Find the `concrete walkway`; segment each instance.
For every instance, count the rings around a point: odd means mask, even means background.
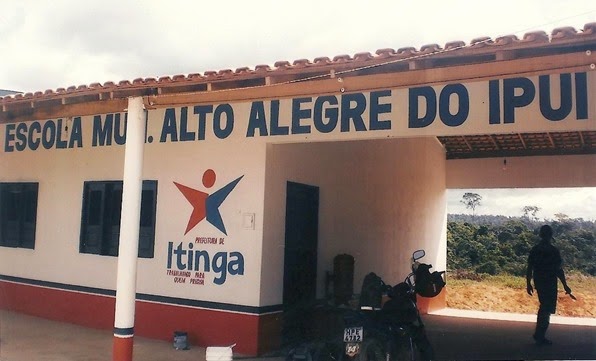
[[[502,320],[503,317],[514,318],[519,316],[507,314],[480,313],[452,310],[442,310],[440,314],[426,315],[424,319],[429,339],[435,348],[438,360],[596,360],[596,320],[554,317],[548,335],[555,343],[551,346],[536,346],[531,339],[535,316],[524,315],[521,320]],[[111,361],[112,335],[110,331],[91,329],[74,325],[51,321],[6,311],[0,311],[0,361]],[[188,361],[205,361],[205,348],[190,345],[190,350],[183,351],[173,349],[172,342],[152,340],[135,336],[134,361],[163,361],[167,360]],[[233,359],[243,359],[243,361],[283,361],[283,356],[254,359],[235,354]]]
[[[7,311],[0,311],[0,361],[112,361],[112,332],[105,330],[98,330],[70,324],[57,322]],[[167,360],[186,361],[205,361],[205,348],[190,346],[190,350],[174,350],[172,342],[149,339],[141,337],[135,337],[133,355],[135,361],[163,361]],[[284,358],[271,358],[272,361],[280,361]],[[255,359],[247,358],[242,361],[255,361]],[[235,355],[235,358],[245,358],[240,355]]]
[[[553,341],[553,345],[545,346],[537,346],[531,337],[535,327],[536,315],[480,312],[445,309],[424,318],[428,336],[436,352],[437,359],[442,360],[596,360],[596,319],[590,318],[575,318],[556,316],[551,316],[551,324],[546,336]]]

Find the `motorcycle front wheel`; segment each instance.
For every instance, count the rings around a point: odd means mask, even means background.
[[[410,337],[406,337],[408,338],[403,338],[396,343],[394,352],[392,352],[392,359],[402,361],[428,361],[434,359],[434,350],[432,346],[425,338],[425,342],[420,345]]]
[[[354,357],[354,361],[386,361],[386,351],[384,346],[382,342],[374,338],[370,338],[362,343],[360,352]]]
[[[395,360],[406,361],[416,361],[420,360],[418,348],[410,337],[406,337],[401,339],[397,343],[395,353],[393,357]]]

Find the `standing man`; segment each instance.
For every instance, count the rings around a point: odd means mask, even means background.
[[[532,295],[534,290],[531,283],[532,276],[540,304],[537,316],[537,322],[535,332],[533,337],[538,345],[549,345],[553,343],[545,337],[550,320],[550,314],[554,314],[556,310],[557,292],[557,278],[560,279],[567,294],[571,293],[571,290],[567,284],[564,272],[562,268],[562,261],[559,250],[551,244],[553,229],[548,225],[543,225],[539,230],[540,243],[532,248],[529,255],[526,277],[527,281],[527,294]]]

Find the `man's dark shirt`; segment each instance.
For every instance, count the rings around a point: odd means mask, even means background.
[[[555,313],[557,293],[557,278],[561,271],[562,262],[559,250],[548,242],[541,242],[532,248],[527,262],[533,271],[534,284],[537,291],[541,307],[547,310],[551,313]]]
[[[562,266],[562,262],[559,250],[551,244],[546,242],[541,242],[531,249],[528,261],[533,270],[534,282],[547,281],[555,282]]]

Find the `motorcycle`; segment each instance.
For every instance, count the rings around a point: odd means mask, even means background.
[[[411,259],[412,263],[412,272],[400,283],[392,287],[385,284],[379,277],[372,273],[365,278],[359,308],[345,312],[343,318],[344,322],[343,339],[344,347],[339,359],[360,361],[421,360],[430,360],[434,358],[434,351],[426,336],[423,323],[416,304],[416,295],[420,294],[426,297],[433,297],[437,295],[445,284],[444,277],[444,272],[429,272],[432,265],[417,262],[426,255],[424,250],[419,250],[414,252]],[[381,298],[384,293],[390,298],[381,307]],[[367,297],[375,292],[377,296]],[[369,288],[365,285],[374,285]]]

